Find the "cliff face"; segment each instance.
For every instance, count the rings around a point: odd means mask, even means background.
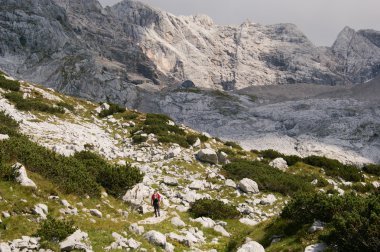
[[[332,48],[320,48],[313,45],[298,28],[290,24],[281,24],[267,26],[246,22],[239,26],[217,26],[208,16],[176,16],[150,7],[138,2],[124,1],[112,7],[104,8],[95,0],[86,1],[60,0],[23,1],[19,0],[4,0],[0,12],[0,68],[18,77],[41,83],[68,93],[96,100],[109,99],[118,102],[137,100],[138,86],[150,90],[155,90],[190,79],[199,87],[230,90],[259,85],[303,83],[313,83],[331,85],[337,85],[363,82],[375,77],[380,71],[379,32],[366,30],[356,32],[348,27],[342,31]]]

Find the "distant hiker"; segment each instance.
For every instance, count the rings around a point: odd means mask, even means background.
[[[158,192],[157,189],[152,196],[151,201],[152,206],[153,204],[155,215],[156,217],[160,216],[160,208],[161,196]]]

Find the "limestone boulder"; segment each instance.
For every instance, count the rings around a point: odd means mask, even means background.
[[[256,182],[248,178],[245,178],[239,181],[238,188],[242,191],[246,193],[259,193],[259,189],[258,186]]]
[[[282,158],[277,158],[275,159],[269,163],[269,165],[275,168],[280,170],[285,171],[289,168],[288,167],[286,160],[285,160]]]
[[[199,151],[196,156],[199,161],[213,164],[217,164],[218,162],[218,156],[216,152],[213,149],[207,148]]]

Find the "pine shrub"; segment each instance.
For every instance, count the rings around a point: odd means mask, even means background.
[[[240,212],[234,206],[226,204],[223,202],[218,200],[212,199],[201,199],[194,202],[189,210],[189,211],[195,218],[202,217],[208,217],[214,219],[234,219],[239,217],[240,216]]]

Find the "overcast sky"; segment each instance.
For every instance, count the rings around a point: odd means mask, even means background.
[[[371,29],[380,30],[380,0],[140,0],[153,6],[172,13],[178,15],[206,14],[212,17],[215,22],[219,24],[239,24],[248,19],[256,23],[266,24],[283,23],[294,23],[317,45],[331,46],[337,35],[346,25],[356,29]],[[99,0],[104,5],[113,5],[121,0]]]

